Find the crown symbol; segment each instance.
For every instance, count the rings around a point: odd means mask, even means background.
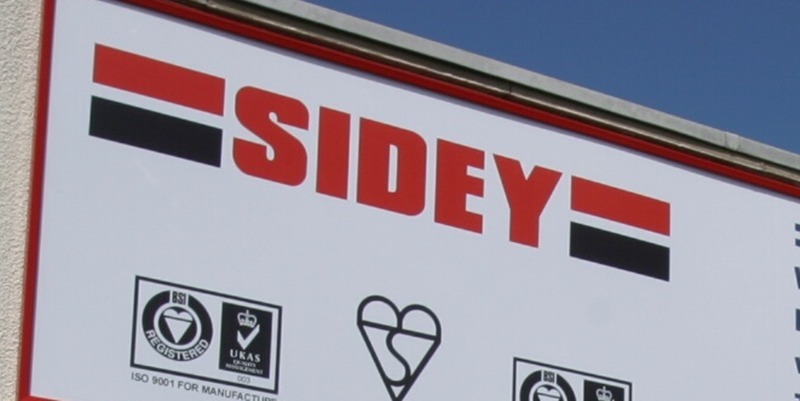
[[[256,326],[257,322],[258,322],[256,316],[250,313],[247,309],[245,313],[238,313],[237,317],[240,326],[244,326],[252,328]]]
[[[601,389],[597,389],[596,392],[597,400],[600,401],[614,401],[612,392],[608,390],[604,385]]]

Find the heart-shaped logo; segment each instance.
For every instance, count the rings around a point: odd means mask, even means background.
[[[562,399],[560,391],[554,387],[547,385],[538,388],[535,393],[537,401],[559,401]]]
[[[192,339],[190,338],[186,339],[183,337],[188,337],[187,334],[195,324],[194,318],[190,312],[186,310],[181,306],[173,306],[163,312],[161,317],[166,326],[168,332],[173,344],[178,345],[183,345]]]
[[[410,389],[440,344],[441,340],[441,328],[439,320],[431,310],[422,305],[410,305],[401,310],[385,297],[374,295],[363,300],[358,308],[357,325],[388,392],[393,401],[401,401]]]

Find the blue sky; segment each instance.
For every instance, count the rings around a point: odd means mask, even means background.
[[[456,1],[426,0],[309,0],[315,4],[463,49],[720,129],[788,150],[800,153],[800,0],[643,0],[460,0]]]

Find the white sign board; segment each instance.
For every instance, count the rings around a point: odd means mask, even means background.
[[[21,399],[90,400],[436,400],[587,401],[676,400],[793,400],[800,387],[795,356],[800,355],[799,222],[798,200],[673,161],[669,157],[611,144],[591,136],[615,134],[533,111],[514,109],[498,100],[496,106],[470,103],[457,91],[435,92],[409,74],[195,12],[157,1],[158,11],[117,2],[74,0],[52,4],[52,52],[46,55],[45,120],[38,137],[47,147],[37,155],[40,165],[31,262]]]

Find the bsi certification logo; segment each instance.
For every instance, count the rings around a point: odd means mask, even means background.
[[[144,308],[141,321],[142,331],[153,349],[166,358],[176,361],[188,361],[193,360],[201,356],[208,350],[213,331],[210,318],[204,306],[196,298],[181,290],[165,290],[150,298]]]
[[[632,384],[628,382],[538,362],[514,358],[514,390],[513,401],[632,401]]]
[[[137,276],[135,289],[133,327],[130,363],[132,367],[173,374],[219,384],[229,385],[276,394],[278,389],[281,312],[281,307],[261,302]],[[219,389],[210,386],[202,391],[214,392]]]

